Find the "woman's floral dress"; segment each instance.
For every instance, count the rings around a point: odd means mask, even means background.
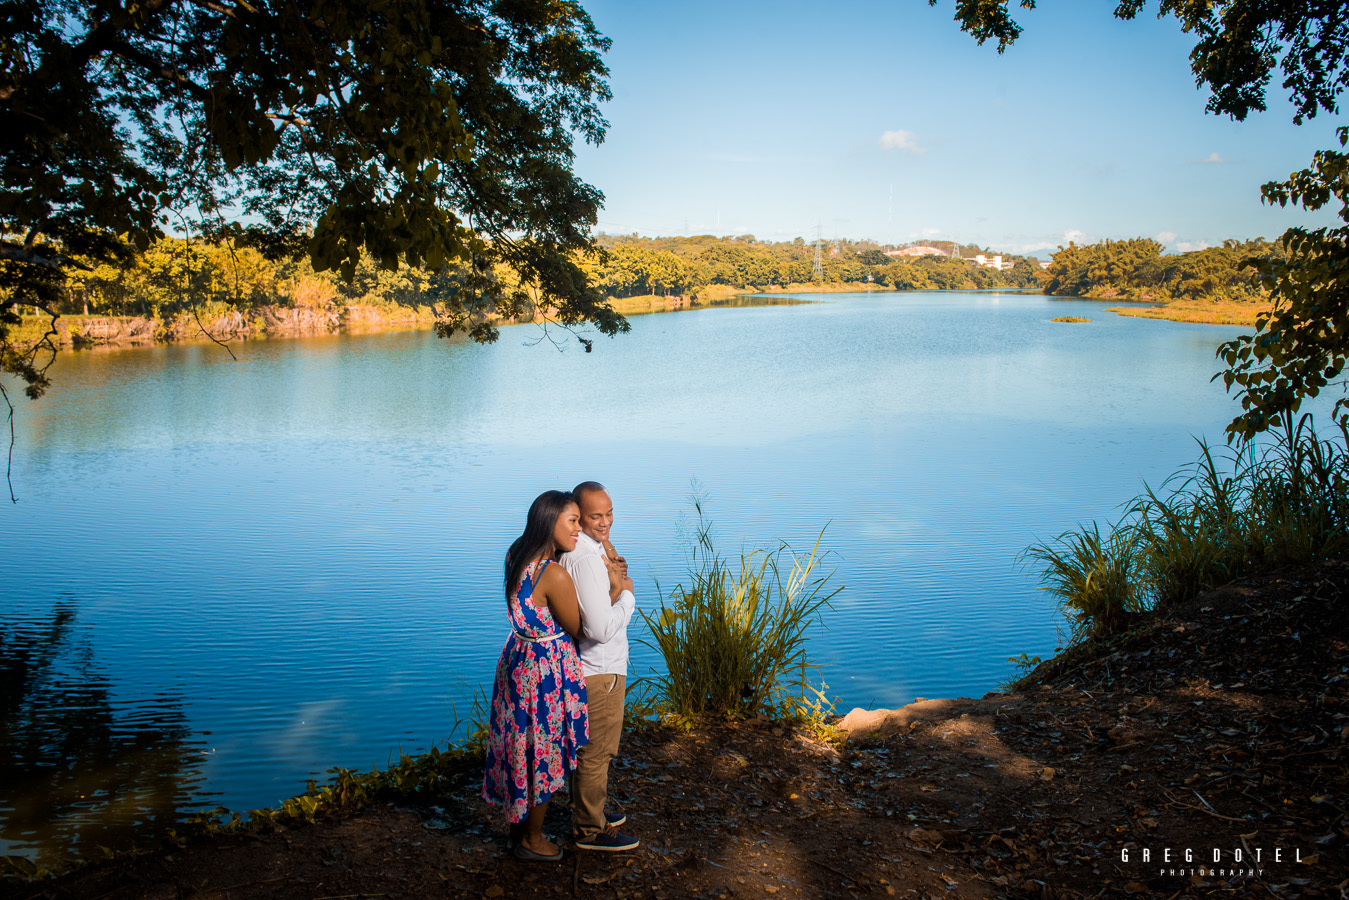
[[[520,585],[508,601],[508,614],[514,630],[504,646],[496,671],[490,714],[490,731],[482,796],[490,803],[504,806],[511,823],[524,821],[531,808],[549,799],[576,766],[578,749],[589,741],[586,688],[574,641],[556,624],[548,607],[537,607],[530,597],[550,559],[527,565]]]

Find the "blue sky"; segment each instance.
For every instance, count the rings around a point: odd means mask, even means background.
[[[1024,35],[1000,57],[991,43],[980,47],[952,21],[954,0],[857,0],[836,4],[737,0],[648,3],[641,0],[588,0],[584,5],[614,47],[607,56],[614,98],[604,109],[611,126],[604,144],[578,148],[577,173],[607,196],[599,231],[648,235],[749,233],[769,241],[822,235],[896,243],[927,238],[954,239],[1008,252],[1046,255],[1061,243],[1141,236],[1156,237],[1174,251],[1218,243],[1226,238],[1275,237],[1291,224],[1331,224],[1334,215],[1266,207],[1259,200],[1259,185],[1308,165],[1315,150],[1332,146],[1337,118],[1323,115],[1296,127],[1281,88],[1272,89],[1270,110],[1239,123],[1204,112],[1208,93],[1197,88],[1187,63],[1192,41],[1171,21],[1146,12],[1132,23],[1113,19],[1114,0],[1051,0],[1018,15]]]

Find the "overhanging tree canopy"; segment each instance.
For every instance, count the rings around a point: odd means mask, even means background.
[[[1228,368],[1220,374],[1228,388],[1237,390],[1243,410],[1228,427],[1229,435],[1245,441],[1299,409],[1303,401],[1335,382],[1344,387],[1344,368],[1349,359],[1349,155],[1333,148],[1318,152],[1311,166],[1280,182],[1269,182],[1261,188],[1266,203],[1298,204],[1311,211],[1338,202],[1341,225],[1334,228],[1291,228],[1281,237],[1287,259],[1264,259],[1256,263],[1257,278],[1271,293],[1273,308],[1258,320],[1256,333],[1225,343],[1218,352]],[[1158,17],[1173,16],[1196,41],[1189,59],[1198,84],[1212,91],[1206,109],[1243,121],[1252,111],[1264,111],[1271,80],[1277,71],[1294,107],[1295,124],[1322,113],[1338,114],[1339,97],[1349,83],[1349,15],[1343,0],[1158,0]],[[956,20],[981,43],[994,39],[1001,54],[1023,30],[1009,12],[1009,0],[956,0]],[[1146,0],[1120,0],[1113,14],[1130,20],[1148,6]],[[1338,399],[1334,414],[1342,426],[1349,426],[1349,398]],[[1336,130],[1342,147],[1349,143],[1349,128]],[[1035,9],[1036,0],[1017,0],[1021,9]]]
[[[601,55],[609,44],[577,3],[562,0],[5,0],[0,38],[0,367],[25,379],[32,397],[47,385],[37,348],[14,346],[6,337],[20,303],[49,311],[69,267],[125,257],[176,227],[227,235],[273,253],[307,252],[317,268],[351,273],[364,253],[386,266],[462,266],[468,273],[441,326],[443,333],[465,327],[478,341],[497,336],[482,313],[520,314],[539,301],[563,324],[590,323],[607,335],[627,328],[589,284],[575,257],[594,249],[589,233],[603,197],[572,173],[574,134],[598,144],[607,126],[597,105],[610,96]],[[502,263],[535,293],[506,288],[494,277]]]

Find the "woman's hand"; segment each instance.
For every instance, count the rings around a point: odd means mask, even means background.
[[[606,539],[603,543],[603,546],[607,559],[612,561],[620,567],[621,574],[625,576],[628,574],[628,565],[626,559],[618,553],[616,549],[610,540]]]
[[[611,559],[606,554],[604,561],[609,582],[609,593],[611,604],[616,603],[624,587],[624,581],[631,585],[631,579],[626,578],[618,563]]]

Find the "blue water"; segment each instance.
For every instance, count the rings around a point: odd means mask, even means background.
[[[1218,444],[1236,406],[1211,379],[1215,347],[1240,329],[1119,318],[1093,303],[1014,294],[882,293],[818,296],[808,305],[713,309],[632,318],[631,334],[598,341],[589,355],[565,332],[509,326],[495,346],[445,342],[424,331],[236,344],[237,362],[213,344],[62,354],[48,397],[19,407],[13,484],[20,502],[0,509],[0,662],[7,674],[10,733],[32,734],[0,793],[0,852],[36,854],[117,841],[216,802],[241,810],[276,803],[331,766],[365,767],[450,737],[489,678],[506,632],[500,586],[501,557],[536,493],[594,478],[607,484],[615,501],[614,541],[631,562],[642,608],[681,579],[695,482],[724,552],[785,542],[807,550],[821,530],[840,592],[810,645],[839,708],[903,705],[918,696],[982,695],[1014,671],[1008,656],[1052,654],[1059,620],[1017,552],[1085,520],[1114,520],[1145,479],[1155,484],[1195,457],[1197,435]],[[637,645],[633,675],[648,674],[659,660]],[[1052,323],[1060,315],[1090,316],[1091,324]]]

